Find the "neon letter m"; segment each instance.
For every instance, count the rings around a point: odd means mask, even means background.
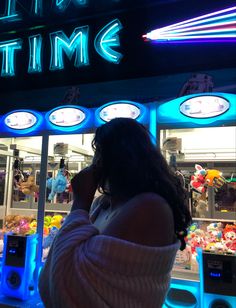
[[[89,64],[88,49],[88,31],[90,27],[86,26],[75,28],[72,34],[69,39],[63,31],[59,31],[51,33],[50,32],[51,51],[51,55],[50,70],[59,70],[64,69],[64,65],[63,54],[66,54],[71,61],[73,54],[75,54],[74,66],[77,67],[83,66]]]

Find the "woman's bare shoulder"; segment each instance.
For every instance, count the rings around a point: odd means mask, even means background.
[[[138,243],[151,246],[164,246],[173,243],[174,229],[174,223],[172,211],[167,202],[159,195],[151,192],[147,192],[135,196],[126,203],[118,216],[111,223],[105,231],[105,234],[115,236]]]

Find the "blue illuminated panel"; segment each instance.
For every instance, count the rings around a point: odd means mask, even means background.
[[[65,105],[67,106],[58,107],[48,112],[45,117],[48,125],[50,129],[63,131],[68,132],[76,130],[81,127],[86,125],[90,118],[90,111],[84,108],[72,105]]]
[[[211,96],[207,95],[200,95],[202,96],[193,97],[183,102],[180,106],[180,112],[185,115],[189,117],[196,118],[206,118],[215,117],[222,114],[228,110],[230,106],[229,102],[224,98],[212,95]]]
[[[102,106],[96,110],[95,114],[96,120],[98,123],[98,125],[100,125],[111,120],[111,119],[120,117],[131,118],[135,119],[139,122],[142,122],[146,116],[147,115],[147,111],[146,107],[138,103],[132,101],[124,100],[119,100],[121,101],[116,101],[110,102]]]
[[[186,96],[178,98],[168,102],[166,102],[157,107],[157,120],[159,124],[163,123],[168,124],[184,124],[188,123],[189,126],[199,125],[206,126],[219,121],[223,122],[228,121],[235,121],[236,105],[236,94],[220,93],[215,93],[211,92],[213,93],[195,94]],[[208,112],[210,109],[211,116],[209,116],[209,113],[205,113],[205,117],[200,118],[195,115],[195,117],[183,114],[180,109],[182,104],[189,101],[194,98],[199,99],[206,96],[213,96],[213,102],[216,97],[219,98],[217,105],[209,103],[209,107]],[[204,102],[204,107],[206,110],[206,105]],[[202,113],[200,109],[199,108],[198,112]],[[224,105],[220,103],[224,101]],[[219,112],[219,108],[222,110]],[[218,111],[215,108],[217,107]]]
[[[6,129],[10,132],[14,132],[18,134],[26,134],[31,132],[36,129],[40,126],[42,122],[42,118],[41,114],[31,110],[15,110],[15,111],[8,113],[4,118],[4,123],[6,127]]]

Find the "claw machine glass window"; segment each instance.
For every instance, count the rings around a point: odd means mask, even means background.
[[[1,207],[0,214],[0,218],[2,225],[1,240],[3,240],[3,234],[6,232],[11,232],[22,235],[29,234],[36,232],[36,223],[37,217],[38,197],[39,187],[36,180],[36,170],[40,169],[41,155],[41,151],[42,137],[16,137],[14,138],[1,138],[0,141],[1,146],[0,149],[0,203]]]
[[[50,246],[54,237],[61,226],[65,217],[70,211],[72,203],[72,191],[70,182],[72,177],[81,170],[92,163],[93,151],[91,144],[94,134],[75,134],[73,135],[63,135],[49,136],[48,157],[46,188],[45,213],[44,220],[43,251],[43,260],[45,260],[48,254]],[[39,177],[40,169],[37,172],[37,177]]]
[[[196,248],[201,247],[204,249],[216,252],[236,253],[235,243],[226,240],[225,234],[229,228],[236,229],[235,223],[236,219],[236,182],[235,178],[236,170],[236,126],[230,126],[228,127],[188,128],[180,129],[166,129],[160,131],[160,142],[163,154],[175,172],[181,175],[182,181],[189,193],[189,205],[193,219],[193,223],[189,229],[187,240],[187,247],[184,251],[177,254],[174,270],[175,273],[178,272],[177,277],[184,278],[188,277],[188,273],[195,273],[195,278],[198,279],[198,265],[196,261]]]

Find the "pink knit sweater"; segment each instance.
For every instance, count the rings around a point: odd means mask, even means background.
[[[46,263],[41,272],[39,284],[40,295],[46,307],[51,308],[123,308],[154,308],[162,307],[169,285],[170,279],[170,273],[172,268],[176,253],[179,248],[179,242],[169,246],[161,247],[150,247],[103,235],[99,235],[98,230],[90,223],[88,213],[83,210],[75,210],[67,218],[55,239],[50,250]]]

